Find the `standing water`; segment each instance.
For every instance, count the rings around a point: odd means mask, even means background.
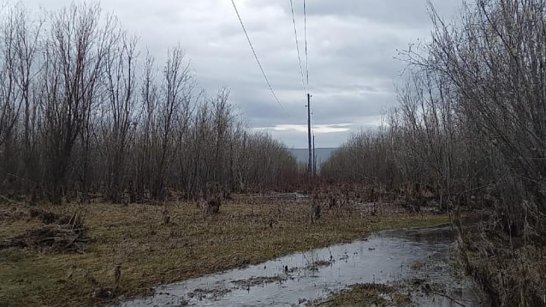
[[[380,232],[371,236],[367,239],[291,255],[283,257],[260,264],[157,287],[153,296],[122,303],[121,306],[178,306],[182,305],[197,306],[294,306],[323,300],[332,293],[349,287],[356,284],[371,283],[409,285],[404,291],[411,294],[413,302],[420,306],[476,306],[481,304],[472,282],[456,276],[450,259],[454,245],[454,236],[449,227],[434,227],[436,228],[412,229]]]

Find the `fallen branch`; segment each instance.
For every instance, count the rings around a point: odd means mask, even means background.
[[[33,248],[42,249],[59,252],[79,252],[83,249],[84,245],[88,240],[85,234],[85,228],[73,228],[73,226],[69,224],[63,225],[44,225],[40,228],[30,230],[23,234],[4,241],[0,242],[0,249],[13,248]]]

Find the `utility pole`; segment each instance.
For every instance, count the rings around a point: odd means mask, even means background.
[[[311,107],[310,100],[311,96],[308,92],[307,96],[307,100],[308,122],[308,149],[309,153],[308,162],[308,174],[310,178],[311,176],[313,171],[312,170],[312,162],[313,158],[312,157],[313,155],[311,129]]]
[[[313,175],[315,178],[317,174],[317,160],[315,142],[315,137],[314,133],[312,138],[313,142]]]

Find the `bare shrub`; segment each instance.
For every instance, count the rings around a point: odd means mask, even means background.
[[[219,197],[215,197],[207,202],[206,210],[206,214],[209,215],[215,215],[219,213],[219,211],[221,204],[221,200]]]
[[[440,210],[449,210],[458,205],[477,214],[486,211],[488,218],[478,221],[479,228],[467,229],[458,222],[463,257],[470,271],[492,297],[494,305],[517,306],[531,306],[544,304],[544,282],[538,280],[531,267],[542,270],[546,230],[546,112],[545,106],[546,80],[544,70],[546,66],[546,9],[546,0],[479,0],[464,6],[459,22],[454,25],[446,24],[432,7],[431,12],[433,29],[431,42],[400,54],[408,61],[407,84],[399,89],[399,106],[387,114],[386,123],[378,131],[358,133],[346,142],[322,168],[323,175],[342,182],[364,182],[372,186],[383,185],[397,192],[403,203],[417,212],[424,204],[436,204]],[[482,261],[478,258],[490,259],[493,254],[497,261]],[[532,254],[529,250],[543,251]]]

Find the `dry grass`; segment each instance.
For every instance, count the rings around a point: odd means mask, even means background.
[[[173,203],[162,206],[94,204],[85,207],[85,221],[91,241],[83,253],[59,254],[42,252],[35,250],[10,249],[0,250],[0,305],[18,306],[41,305],[85,305],[106,303],[94,298],[93,293],[96,288],[114,288],[114,271],[117,264],[121,264],[121,282],[116,294],[126,297],[149,293],[151,287],[158,284],[172,282],[244,265],[259,263],[269,259],[296,252],[361,238],[374,231],[385,229],[439,224],[447,222],[447,216],[429,215],[409,215],[397,213],[368,216],[355,209],[325,210],[317,223],[310,225],[310,205],[306,203],[241,197],[223,205],[218,215],[206,217],[202,209],[195,204],[183,203]],[[15,236],[42,225],[34,219],[1,220],[0,240]],[[68,206],[43,208],[57,213],[70,214],[76,208]]]
[[[466,241],[459,248],[462,263],[467,272],[480,285],[491,301],[491,305],[520,306],[546,306],[546,251],[545,247],[535,246],[536,242],[528,243],[512,243],[518,240],[524,240],[520,238],[513,238],[511,243],[508,239],[493,241],[489,241],[479,230],[474,230],[474,233],[467,233]],[[522,245],[516,247],[516,244]]]
[[[366,283],[364,284],[356,284],[347,289],[342,290],[333,294],[325,300],[311,303],[312,306],[394,306],[408,306],[413,303],[408,290],[402,287],[382,284]]]

